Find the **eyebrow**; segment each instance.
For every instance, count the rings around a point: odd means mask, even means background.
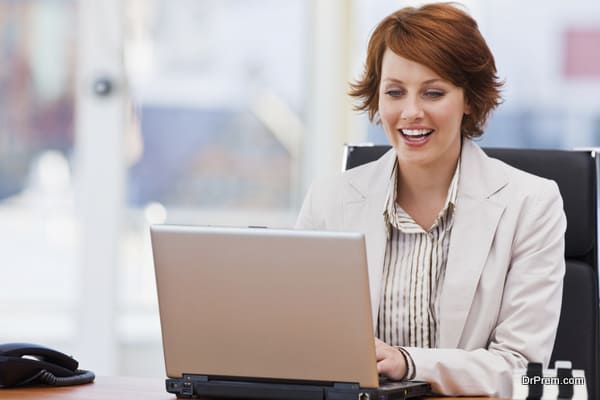
[[[437,82],[444,82],[444,80],[440,78],[431,78],[421,83],[425,84],[429,84]],[[389,82],[393,83],[404,84],[404,82],[400,80],[393,78],[385,78],[387,79],[383,79],[382,82]]]

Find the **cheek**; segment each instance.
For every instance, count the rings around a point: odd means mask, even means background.
[[[396,119],[398,115],[395,111],[393,107],[385,102],[380,102],[379,105],[379,115],[383,124],[393,124]]]
[[[462,121],[463,114],[461,109],[452,104],[447,107],[442,107],[431,113],[437,120],[445,125],[449,126],[460,125]]]

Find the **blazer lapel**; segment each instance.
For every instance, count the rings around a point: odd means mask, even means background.
[[[482,270],[488,256],[499,221],[505,206],[494,201],[491,196],[507,184],[506,177],[497,173],[498,169],[490,165],[489,158],[474,144],[469,140],[464,140],[461,156],[461,175],[459,179],[458,195],[444,280],[440,301],[440,347],[456,347],[459,342],[473,299]]]
[[[391,173],[396,160],[396,155],[393,148],[377,161],[376,167],[368,174],[357,174],[349,180],[350,190],[357,192],[360,196],[346,197],[351,199],[344,202],[344,225],[346,230],[364,232],[366,239],[366,244],[373,327],[375,328],[377,321],[383,267],[387,238],[387,233],[383,214]]]

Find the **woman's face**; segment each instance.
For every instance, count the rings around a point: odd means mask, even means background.
[[[466,102],[463,89],[442,78],[426,66],[402,57],[387,48],[383,58],[379,94],[379,114],[386,133],[397,154],[400,163],[412,163],[424,166],[433,166],[445,162],[452,163],[459,159],[461,136],[460,128],[463,115],[469,113],[469,108]]]

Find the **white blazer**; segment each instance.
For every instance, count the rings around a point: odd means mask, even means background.
[[[479,395],[512,397],[512,369],[526,367],[527,362],[541,362],[547,367],[553,347],[561,308],[564,270],[564,236],[566,224],[561,197],[556,182],[526,173],[488,156],[472,141],[464,139],[462,148],[458,192],[445,277],[441,290],[439,324],[440,348],[432,349],[407,347],[416,365],[416,379],[430,381],[435,392],[446,395]],[[393,149],[378,160],[314,183],[309,190],[295,226],[301,229],[365,232],[373,317],[378,315],[384,256],[387,238],[383,215],[390,176],[396,155]]]

